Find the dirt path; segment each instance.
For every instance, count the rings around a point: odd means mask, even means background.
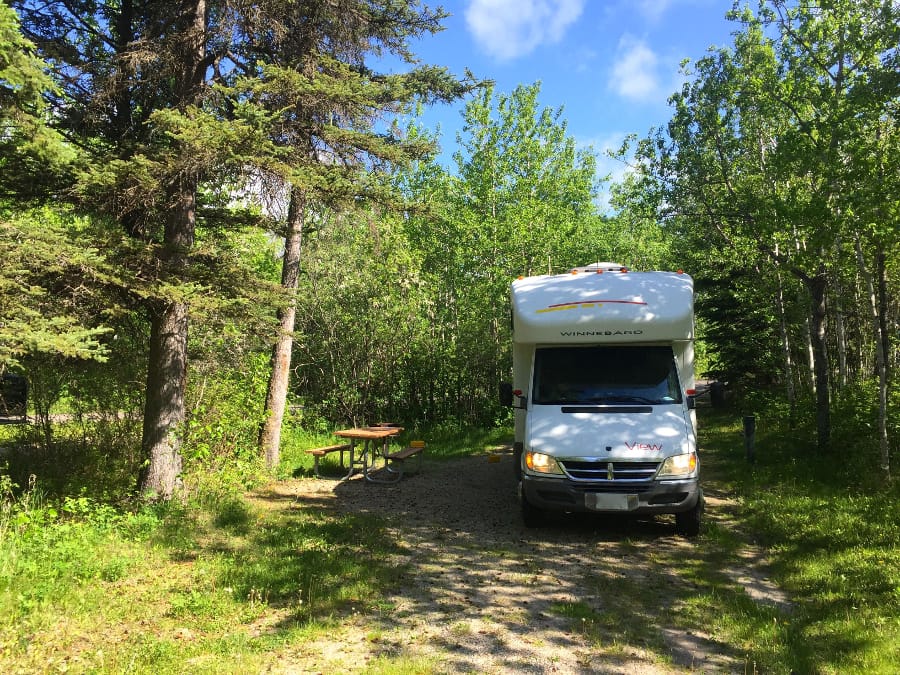
[[[761,553],[748,544],[733,562],[722,565],[722,555],[706,537],[690,540],[675,536],[673,520],[633,521],[566,516],[550,520],[545,528],[527,529],[520,523],[510,454],[491,460],[484,456],[424,464],[423,471],[394,485],[371,485],[358,478],[345,482],[303,479],[277,485],[278,496],[354,513],[371,513],[385,518],[406,552],[410,572],[402,589],[386,600],[392,610],[374,617],[357,617],[345,633],[327,642],[319,641],[285,668],[284,672],[353,672],[380,655],[432,660],[438,673],[602,673],[745,672],[745,657],[704,631],[683,629],[689,623],[677,620],[709,576],[741,588],[755,601],[787,605],[787,600],[766,578]],[[708,499],[707,518],[726,527],[735,504],[714,494]]]

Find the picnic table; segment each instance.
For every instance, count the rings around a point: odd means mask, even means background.
[[[338,430],[334,432],[336,436],[350,440],[350,465],[349,472],[345,478],[350,478],[357,469],[361,468],[365,479],[372,482],[380,482],[372,474],[379,456],[384,459],[388,454],[389,439],[403,431],[402,427],[392,426],[376,426]],[[356,457],[356,451],[359,446],[361,441],[361,450]]]
[[[343,452],[349,452],[349,464],[348,473],[339,480],[347,480],[360,470],[367,481],[378,483],[390,483],[399,480],[403,474],[403,461],[417,456],[421,459],[420,453],[424,450],[424,441],[413,441],[409,447],[393,452],[389,452],[390,439],[402,432],[404,428],[394,425],[385,423],[373,426],[338,430],[333,433],[340,438],[349,440],[351,442],[307,450],[315,457],[315,475],[319,476],[318,459],[332,452],[340,451],[341,455],[341,466],[343,466]],[[378,468],[379,460],[384,463]]]

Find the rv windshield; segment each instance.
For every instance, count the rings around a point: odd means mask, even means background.
[[[535,355],[533,402],[537,404],[581,404],[614,403],[671,404],[681,403],[682,399],[672,348],[663,346],[590,346],[586,347],[546,347],[537,349]]]

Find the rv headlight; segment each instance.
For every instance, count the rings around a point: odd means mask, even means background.
[[[657,475],[657,478],[685,477],[695,473],[697,469],[698,461],[696,451],[684,454],[676,455],[668,458],[664,461]]]
[[[531,472],[536,473],[551,474],[562,475],[564,473],[554,457],[540,452],[527,451],[524,455],[526,468]]]

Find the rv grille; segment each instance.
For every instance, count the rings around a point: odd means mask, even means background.
[[[632,482],[637,481],[648,481],[654,476],[659,465],[657,462],[616,462],[572,460],[561,460],[562,467],[572,479],[582,481],[589,481],[606,484],[622,481]],[[613,471],[613,481],[609,480],[609,468],[611,464]]]

